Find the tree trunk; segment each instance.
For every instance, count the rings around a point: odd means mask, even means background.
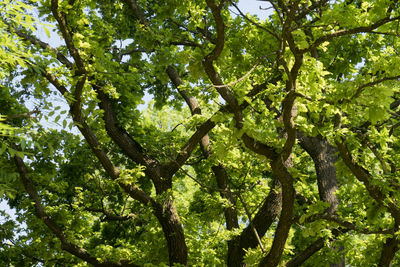
[[[339,201],[335,193],[338,187],[337,178],[337,174],[335,164],[337,160],[335,148],[330,145],[327,140],[322,138],[321,136],[311,137],[306,136],[302,133],[299,133],[299,141],[301,146],[311,157],[314,163],[317,176],[317,180],[319,196],[321,200],[330,204],[329,208],[325,211],[330,215],[335,213],[339,204]],[[310,245],[306,250],[313,248],[314,253],[323,247],[318,239]],[[344,267],[345,265],[344,253],[341,261],[337,263],[330,263],[330,267]],[[306,253],[307,257],[301,257],[303,262],[313,255],[310,253]],[[331,248],[342,251],[343,247],[338,248]],[[299,256],[303,254],[300,252]],[[298,262],[299,259],[295,260]]]
[[[335,164],[338,158],[335,155],[335,150],[326,140],[321,137],[308,137],[303,134],[299,135],[299,139],[301,147],[310,155],[314,162],[316,172],[317,176],[318,190],[319,194],[321,200],[330,204],[330,206],[327,210],[327,214],[333,214],[336,212],[339,202],[335,194],[337,190],[337,176]]]
[[[282,157],[278,157],[278,158],[272,161],[271,166],[273,172],[279,180],[281,184],[282,188],[282,208],[274,238],[271,248],[269,252],[261,261],[259,265],[261,267],[269,267],[276,266],[279,264],[293,220],[292,222],[294,207],[295,195],[295,191],[293,185],[293,178],[288,170],[288,166],[293,164],[292,163],[290,158],[284,163]]]
[[[161,204],[153,202],[154,213],[162,227],[164,235],[166,239],[168,247],[169,259],[170,267],[177,263],[187,266],[188,262],[187,253],[187,248],[185,240],[183,228],[181,223],[172,198],[168,198],[168,199],[162,202]]]

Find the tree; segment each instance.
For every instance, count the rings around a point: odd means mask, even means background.
[[[5,266],[161,266],[165,265],[222,266],[345,266],[386,266],[400,264],[399,241],[400,208],[399,203],[399,89],[400,67],[398,27],[400,18],[398,1],[385,0],[373,1],[265,1],[270,14],[266,20],[242,12],[235,1],[156,1],[29,0],[2,7],[0,26],[3,35],[13,39],[9,47],[0,46],[10,59],[13,51],[23,54],[16,65],[14,60],[6,61],[1,90],[5,97],[0,109],[8,128],[30,127],[22,134],[1,136],[3,147],[1,156],[2,183],[10,188],[3,197],[17,212],[17,219],[22,225],[10,219],[2,220],[0,227],[0,263]],[[48,44],[35,33],[38,29],[60,38],[62,43]],[[35,103],[40,113],[35,119],[24,103]],[[152,99],[144,109],[142,105],[150,95]],[[34,20],[34,13],[45,26]]]

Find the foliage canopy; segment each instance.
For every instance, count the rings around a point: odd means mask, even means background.
[[[0,197],[17,211],[15,220],[0,210],[0,266],[7,266],[224,266],[345,266],[380,266],[399,265],[400,183],[399,109],[400,47],[399,31],[400,5],[396,0],[348,0],[344,1],[284,0],[265,1],[267,19],[244,13],[237,7],[237,1],[213,0],[176,1],[128,0],[119,1],[69,0],[8,0],[0,2]],[[44,34],[53,41],[45,43]],[[143,105],[150,96],[153,100]]]

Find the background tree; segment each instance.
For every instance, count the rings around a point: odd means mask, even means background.
[[[164,265],[293,266],[362,266],[400,264],[398,230],[400,220],[398,167],[399,157],[398,135],[400,66],[398,28],[400,16],[398,1],[265,1],[270,14],[266,21],[242,12],[235,1],[147,1],[37,0],[2,4],[0,27],[2,34],[0,54],[7,69],[3,74],[0,111],[8,127],[30,127],[24,136],[2,135],[2,181],[9,189],[3,197],[17,212],[17,219],[23,226],[10,219],[3,220],[0,226],[0,264],[7,266],[31,266],[37,264],[48,266],[160,266]],[[48,44],[34,33],[37,28],[61,39],[61,44]],[[38,105],[39,117],[33,118],[24,103]],[[53,27],[52,33],[34,20],[30,14]],[[153,99],[145,109],[141,106],[150,95]]]

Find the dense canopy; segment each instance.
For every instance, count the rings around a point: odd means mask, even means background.
[[[259,15],[245,14],[234,0],[120,0],[3,0],[0,4],[0,197],[17,213],[13,217],[0,209],[0,266],[341,266],[399,266],[400,218],[400,83],[400,3],[396,0],[352,0],[338,1],[316,0],[278,0],[264,1],[246,0],[246,4],[261,5]]]

